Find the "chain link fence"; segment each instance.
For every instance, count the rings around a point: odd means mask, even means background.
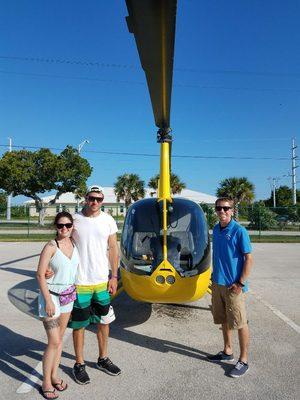
[[[42,226],[39,222],[38,212],[34,206],[11,206],[11,216],[10,220],[7,220],[7,212],[6,207],[0,207],[0,240],[12,240],[14,241],[23,239],[34,240],[44,240],[46,241],[54,237],[55,231],[53,224],[54,218],[57,213],[61,211],[67,211],[73,214],[78,210],[76,205],[69,206],[67,205],[55,205],[53,206],[45,207],[44,212],[45,217]],[[118,226],[119,232],[121,232],[124,223],[125,209],[122,205],[106,205],[102,206],[102,210],[112,215],[116,221]]]
[[[234,218],[249,231],[250,235],[257,235],[261,236],[268,235],[276,235],[278,236],[283,235],[300,236],[300,205],[285,207],[266,207],[263,202],[257,202],[251,205],[244,205],[236,207],[234,211]],[[209,227],[211,230],[218,221],[217,217],[214,211],[214,206],[212,205],[201,204],[202,208],[206,215]]]
[[[285,207],[266,207],[263,202],[257,202],[252,205],[240,206],[235,210],[235,218],[249,231],[250,235],[255,235],[259,236],[272,235],[280,236],[280,235],[300,237],[300,205]],[[76,205],[69,206],[55,205],[54,206],[46,207],[45,212],[44,224],[40,226],[37,210],[32,206],[13,206],[11,209],[11,219],[8,221],[6,217],[6,207],[0,207],[0,240],[9,240],[28,239],[39,240],[52,238],[54,234],[53,220],[57,212],[64,210],[74,213],[76,210]],[[102,208],[103,211],[111,214],[116,220],[120,234],[122,230],[126,211],[124,206],[116,205],[107,205]],[[206,216],[210,230],[218,221],[214,209],[214,205],[200,204]]]

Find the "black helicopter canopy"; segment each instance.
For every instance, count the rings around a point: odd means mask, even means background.
[[[167,242],[168,252],[167,257],[169,261],[178,272],[183,276],[191,276],[199,274],[207,270],[210,265],[210,244],[206,220],[203,212],[200,206],[189,200],[180,198],[174,198],[172,202],[168,204],[167,211]],[[121,240],[121,265],[130,271],[140,275],[150,275],[163,260],[162,245],[163,241],[162,216],[162,203],[153,198],[149,198],[135,202],[129,209],[126,215]]]
[[[154,116],[156,125],[163,130],[170,127],[170,111],[173,67],[177,0],[126,0],[127,7],[129,15],[126,19],[129,31],[134,34],[142,66],[145,72],[151,99]]]

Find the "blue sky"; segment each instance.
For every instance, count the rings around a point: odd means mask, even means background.
[[[93,172],[88,182],[112,186],[117,176],[126,172],[138,173],[145,182],[158,171],[159,157],[104,154],[106,152],[159,154],[153,115],[144,74],[141,68],[133,36],[128,33],[125,18],[127,12],[125,1],[119,0],[71,0],[45,2],[36,0],[1,0],[0,33],[0,156],[7,150],[8,137],[12,138],[14,146],[32,146],[62,149],[69,144],[75,147],[86,138],[91,142],[83,147],[82,155],[92,164]],[[220,181],[231,176],[245,176],[256,186],[256,199],[268,198],[271,193],[268,177],[282,177],[278,183],[290,185],[290,178],[281,176],[291,173],[291,137],[299,137],[300,121],[300,2],[296,0],[244,0],[178,0],[173,87],[171,110],[171,124],[174,139],[172,167],[190,189],[214,194]],[[213,157],[249,157],[253,159],[230,159]],[[204,158],[182,158],[177,156],[200,156]]]

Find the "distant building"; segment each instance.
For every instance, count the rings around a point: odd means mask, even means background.
[[[46,206],[46,216],[54,216],[57,212],[65,210],[73,213],[79,210],[83,207],[85,201],[84,197],[80,199],[77,207],[77,200],[74,194],[70,192],[62,194],[57,200],[55,204],[51,205],[47,205],[54,197],[54,195],[46,196],[42,198]],[[104,197],[104,201],[102,205],[102,211],[109,213],[115,216],[125,215],[126,211],[123,199],[118,202],[113,187],[103,187]],[[173,196],[176,197],[182,197],[193,201],[199,204],[203,203],[210,204],[214,204],[216,197],[211,195],[187,189],[183,189],[181,193]],[[23,204],[30,207],[30,216],[38,216],[38,212],[35,207],[34,200],[28,200]],[[156,192],[149,188],[146,188],[146,193],[145,198],[148,198],[156,196]]]

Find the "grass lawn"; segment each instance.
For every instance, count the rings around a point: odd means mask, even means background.
[[[300,243],[300,236],[295,236],[275,235],[271,236],[267,235],[260,235],[262,236],[256,235],[250,235],[251,242],[253,243],[257,243],[261,242],[266,243]]]
[[[46,242],[50,240],[54,239],[55,234],[30,234],[29,236],[26,234],[0,234],[0,242]]]
[[[2,229],[17,230],[23,230],[25,231],[33,229],[46,230],[53,229],[54,232],[54,228],[50,225],[38,226],[37,224],[33,224],[19,223],[18,224],[14,223],[7,224],[3,223],[1,223],[0,228],[0,235]]]
[[[0,234],[0,241],[3,242],[44,242],[54,239],[54,233],[52,234],[30,234],[29,236],[26,234]],[[275,235],[271,236],[267,235],[251,235],[250,237],[252,243],[257,243],[261,242],[266,243],[300,243],[300,236],[295,236]],[[118,232],[117,236],[119,242],[121,234],[120,236]]]

